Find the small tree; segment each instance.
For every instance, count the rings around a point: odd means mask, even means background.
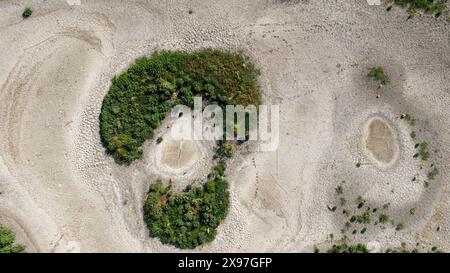
[[[23,12],[22,15],[23,18],[27,18],[31,16],[33,12],[32,8],[28,7],[26,7]]]

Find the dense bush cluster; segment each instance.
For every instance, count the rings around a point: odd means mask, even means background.
[[[15,244],[15,236],[13,232],[10,229],[0,226],[0,253],[20,253],[25,251],[25,247],[24,246]]]
[[[153,137],[153,133],[173,106],[181,104],[193,107],[195,96],[201,96],[205,103],[217,104],[223,107],[227,105],[260,105],[260,94],[257,84],[258,71],[246,57],[238,53],[224,52],[216,50],[206,49],[192,53],[163,51],[155,53],[149,58],[141,58],[125,72],[112,80],[112,85],[103,102],[101,116],[101,135],[103,143],[118,164],[128,164],[142,156],[141,144]],[[225,160],[233,156],[234,144],[228,141],[219,141],[214,158],[217,163],[209,175],[206,183],[200,187],[189,187],[178,193],[172,191],[170,183],[167,187],[161,181],[151,184],[144,206],[144,219],[150,231],[150,236],[160,238],[161,242],[185,249],[191,249],[213,240],[218,226],[228,213],[229,201],[228,183],[224,178],[226,166]],[[158,138],[157,143],[161,143],[164,139]]]
[[[144,141],[153,137],[153,131],[157,128],[168,112],[174,105],[181,104],[193,107],[193,96],[202,96],[206,102],[221,105],[258,105],[260,101],[260,95],[257,83],[259,72],[242,54],[207,49],[190,53],[177,51],[173,52],[164,51],[153,54],[151,58],[141,58],[125,72],[112,80],[112,85],[103,102],[101,114],[101,139],[118,164],[128,164],[142,156],[141,146]]]
[[[216,234],[216,229],[220,223],[226,216],[228,212],[229,201],[228,182],[223,178],[225,170],[225,163],[221,160],[213,170],[209,176],[209,180],[201,187],[188,187],[184,192],[178,193],[171,192],[171,185],[165,187],[160,180],[150,186],[144,209],[144,218],[150,231],[150,236],[160,238],[161,242],[167,244],[171,244],[183,249],[191,249],[213,240]]]

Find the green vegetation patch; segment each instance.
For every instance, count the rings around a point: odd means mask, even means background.
[[[22,245],[15,244],[15,235],[10,229],[0,226],[0,253],[21,253],[25,251],[25,247]]]
[[[216,229],[220,223],[226,216],[228,212],[229,202],[228,182],[223,178],[225,170],[225,163],[220,161],[209,176],[209,181],[205,183],[202,187],[188,187],[184,192],[178,193],[172,192],[170,185],[166,187],[159,181],[151,185],[144,208],[144,218],[150,231],[150,236],[160,238],[161,242],[167,244],[171,244],[183,249],[192,249],[202,244],[212,241],[215,237],[216,233]]]
[[[414,14],[419,11],[421,11],[432,14],[443,14],[447,13],[446,9],[448,0],[396,0],[392,0],[390,1],[397,5],[407,9],[410,14]]]
[[[415,157],[419,157],[423,160],[425,161],[429,159],[430,158],[430,154],[428,150],[429,145],[428,144],[427,142],[423,142],[419,144],[417,148],[419,149],[418,153],[413,156]]]
[[[437,175],[439,174],[439,171],[436,167],[434,168],[429,172],[428,171],[427,178],[430,180],[434,180]]]
[[[171,109],[178,104],[194,107],[194,97],[201,96],[206,104],[216,104],[222,107],[227,105],[260,106],[260,92],[257,84],[258,70],[243,54],[206,49],[195,52],[165,51],[155,53],[149,58],[138,59],[127,71],[113,78],[111,87],[103,102],[100,119],[101,123],[100,133],[103,144],[118,164],[127,165],[142,156],[141,145],[147,140],[153,138],[154,132]],[[216,164],[203,186],[189,186],[182,192],[173,192],[170,182],[167,187],[161,181],[157,181],[150,186],[144,205],[144,219],[149,229],[151,237],[157,237],[165,244],[170,244],[183,249],[192,249],[202,244],[212,241],[215,237],[217,228],[228,212],[229,204],[228,182],[224,178],[226,166],[225,160],[232,157],[234,152],[234,144],[228,141],[220,141],[215,152],[214,160]],[[155,140],[157,144],[164,141],[161,137]]]
[[[380,67],[374,67],[370,69],[368,74],[367,76],[373,80],[378,82],[380,86],[384,86],[390,83],[390,81],[389,77],[385,74],[384,70]]]
[[[103,102],[101,114],[101,138],[107,150],[114,158],[118,164],[129,164],[142,156],[141,145],[148,139],[152,138],[155,130],[166,116],[169,110],[174,106],[180,104],[192,107],[195,96],[202,96],[207,103],[215,103],[220,106],[231,105],[253,105],[258,106],[260,102],[260,92],[256,82],[260,72],[242,53],[234,53],[208,49],[189,53],[178,51],[173,52],[165,51],[155,53],[149,58],[141,58],[124,73],[113,78],[111,87]]]
[[[327,253],[367,253],[369,252],[366,246],[362,244],[350,245],[345,244],[347,243],[343,243],[341,244],[337,244],[333,245],[330,249],[327,250]]]
[[[22,15],[23,18],[27,18],[31,16],[33,12],[33,11],[30,7],[26,7],[23,12]]]

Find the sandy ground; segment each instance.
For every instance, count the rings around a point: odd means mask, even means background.
[[[164,173],[152,163],[167,164],[167,160],[151,156],[158,148],[153,140],[145,143],[145,157],[128,167],[118,166],[105,152],[99,137],[99,117],[102,100],[108,89],[111,78],[127,68],[136,58],[163,49],[190,50],[207,47],[244,50],[262,70],[260,82],[265,104],[280,104],[280,145],[276,152],[257,152],[250,146],[244,146],[230,165],[228,177],[231,183],[232,206],[228,217],[220,227],[216,240],[195,250],[204,252],[249,251],[310,252],[314,246],[326,246],[331,232],[337,237],[345,221],[339,213],[331,213],[326,207],[336,201],[334,190],[337,184],[345,180],[345,196],[350,202],[360,195],[374,207],[390,202],[389,215],[405,224],[405,230],[372,228],[352,241],[370,242],[383,248],[399,246],[401,242],[440,246],[443,250],[450,251],[450,203],[447,165],[450,161],[450,54],[449,23],[444,19],[417,17],[407,21],[405,11],[395,8],[388,13],[382,6],[369,6],[364,0],[328,1],[231,0],[227,1],[81,1],[81,6],[68,6],[65,1],[17,1],[1,0],[0,9],[0,222],[16,230],[19,242],[27,244],[29,251],[50,252],[168,252],[180,251],[149,238],[142,217],[142,202],[149,184]],[[431,163],[438,165],[441,173],[428,189],[423,186],[424,177],[417,160],[412,158],[415,143],[410,137],[411,127],[398,117],[403,113],[412,113],[417,119],[416,130],[421,139],[427,140],[433,148]],[[388,144],[379,140],[370,142],[372,154],[368,153],[367,124],[374,118],[380,118],[389,125],[382,132]],[[371,66],[383,66],[391,78],[391,84],[381,90],[365,76]],[[205,149],[186,161],[190,168],[201,163],[212,152]],[[26,5],[34,8],[33,16],[23,21],[20,15]],[[190,180],[207,175],[202,171],[189,173]],[[377,162],[373,148],[388,165]],[[385,155],[391,147],[399,150],[393,155]],[[415,216],[408,213],[412,207],[418,208]]]

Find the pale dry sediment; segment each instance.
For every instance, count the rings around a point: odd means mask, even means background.
[[[395,163],[398,157],[399,150],[395,133],[389,124],[383,119],[378,117],[374,117],[368,121],[363,135],[363,140],[365,145],[366,151],[373,161],[381,166],[389,166]]]
[[[69,7],[64,1],[6,1],[0,2],[0,157],[4,163],[0,169],[0,215],[14,220],[13,228],[26,233],[31,248],[38,251],[133,252],[179,251],[149,238],[142,215],[142,206],[149,184],[162,176],[152,164],[157,147],[154,139],[143,144],[144,158],[126,166],[119,166],[106,154],[99,137],[99,117],[102,101],[112,77],[122,72],[139,57],[149,55],[156,50],[191,50],[209,47],[244,51],[262,70],[260,81],[264,104],[280,104],[280,146],[276,152],[255,152],[250,144],[242,146],[228,169],[232,202],[229,215],[219,228],[216,240],[194,251],[311,251],[313,246],[323,244],[330,233],[338,234],[344,221],[342,215],[328,212],[327,205],[335,202],[334,189],[339,181],[346,180],[345,193],[350,203],[359,195],[378,207],[388,201],[392,203],[390,214],[407,225],[404,232],[374,229],[354,240],[379,242],[381,247],[396,246],[403,241],[413,244],[418,240],[449,250],[450,245],[448,224],[450,207],[446,167],[449,162],[450,146],[447,139],[450,134],[448,85],[450,65],[449,27],[445,20],[419,17],[406,21],[405,11],[395,8],[388,14],[383,7],[367,5],[365,1],[203,1],[180,2],[150,1],[82,1],[82,5]],[[374,116],[381,116],[392,127],[398,146],[398,157],[389,168],[381,168],[368,157],[363,143],[364,125]],[[431,161],[441,167],[441,174],[427,190],[423,186],[424,175],[413,158],[415,142],[409,137],[412,128],[397,117],[404,112],[411,112],[418,120],[415,131],[435,149]],[[371,66],[383,66],[391,79],[391,85],[378,90],[365,76]],[[192,176],[167,174],[187,183],[192,179],[204,179],[211,166],[205,163],[204,168],[194,167]],[[22,8],[28,4],[34,8],[34,15],[25,21],[20,16]],[[201,144],[207,151],[196,162],[210,162],[213,147]],[[418,208],[415,216],[408,215],[411,207]],[[164,137],[166,127],[161,127],[157,134]],[[413,183],[410,178],[419,173],[419,179]],[[360,161],[361,168],[354,167]]]

